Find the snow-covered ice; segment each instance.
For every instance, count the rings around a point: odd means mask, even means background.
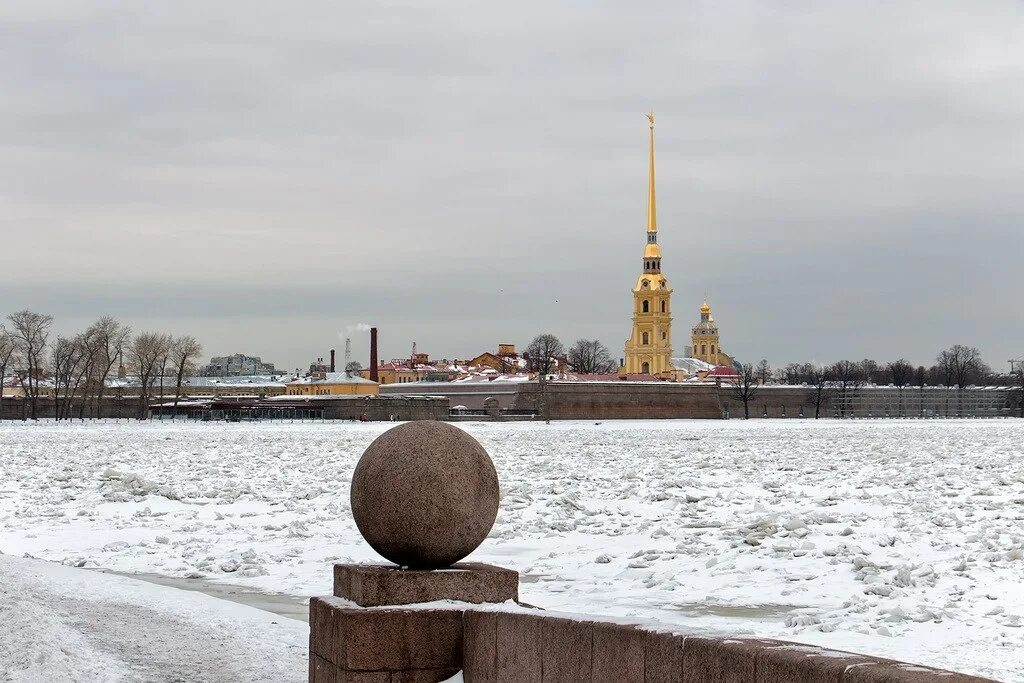
[[[489,539],[471,558],[519,569],[524,601],[553,609],[657,620],[679,625],[774,637],[892,657],[1010,680],[1024,679],[1024,420],[890,421],[770,420],[459,424],[482,442],[494,459],[504,489],[499,517]],[[330,593],[332,561],[377,561],[354,527],[348,504],[350,474],[364,447],[390,423],[129,424],[108,422],[91,424],[0,424],[0,551],[76,566],[204,578],[302,596]]]

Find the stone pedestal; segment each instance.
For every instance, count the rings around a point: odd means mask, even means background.
[[[334,569],[334,595],[364,607],[389,606],[448,600],[470,603],[498,603],[518,599],[518,573],[508,569],[480,563],[458,563],[448,568],[433,570],[417,570],[401,569],[394,565],[372,564],[335,564]]]
[[[370,608],[355,607],[345,601],[329,598],[313,598],[310,602],[310,683],[386,683],[413,682],[434,683],[448,679],[462,669],[463,613],[460,609],[433,610]]]
[[[502,602],[518,599],[518,572],[478,563],[461,563],[446,569],[430,570],[404,570],[392,565],[334,565],[334,597],[312,598],[310,602],[310,652],[309,679],[311,683],[385,683],[414,682],[432,683],[445,680],[463,668],[464,610],[457,605],[443,608],[421,608],[413,604],[447,600],[473,604]]]

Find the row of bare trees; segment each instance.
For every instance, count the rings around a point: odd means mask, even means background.
[[[988,364],[984,362],[977,348],[958,344],[940,352],[934,364],[929,367],[913,365],[904,358],[881,364],[871,359],[859,361],[841,361],[850,372],[857,374],[860,380],[867,384],[903,386],[941,386],[962,388],[980,384],[1001,384],[1006,382],[1006,377],[994,372]],[[792,363],[771,374],[771,381],[782,382],[789,384],[812,384],[814,372],[837,365],[819,366],[809,363]]]
[[[127,349],[127,355],[130,367],[139,384],[140,410],[145,413],[147,404],[156,395],[162,404],[167,392],[173,389],[173,400],[175,408],[181,396],[181,388],[185,379],[195,373],[202,347],[194,337],[188,336],[177,337],[162,333],[146,332],[135,335]]]
[[[173,389],[175,405],[180,397],[183,382],[196,371],[202,347],[193,336],[175,337],[165,333],[144,332],[133,335],[130,327],[110,316],[103,316],[83,331],[69,336],[59,335],[51,341],[53,318],[49,315],[23,310],[9,315],[0,327],[0,374],[5,384],[20,387],[25,399],[28,418],[37,419],[40,415],[39,399],[53,390],[55,419],[83,418],[87,414],[100,415],[105,394],[116,364],[122,363],[133,380],[130,391],[139,397],[139,418],[146,418],[148,402],[157,394],[161,400]]]
[[[545,376],[551,373],[560,359],[573,371],[582,374],[599,374],[617,371],[618,366],[607,347],[601,341],[594,339],[579,339],[567,350],[559,339],[554,334],[544,333],[536,336],[528,345],[523,355],[527,361],[528,369]]]
[[[962,393],[965,388],[978,384],[1005,384],[1010,382],[1017,386],[1015,397],[1022,417],[1024,417],[1024,366],[1013,370],[1010,377],[996,375],[983,360],[977,348],[958,344],[940,352],[931,367],[915,366],[903,358],[883,364],[867,359],[860,361],[841,360],[828,365],[812,363],[792,363],[777,371],[773,371],[767,361],[762,360],[755,365],[747,364],[738,370],[738,376],[730,382],[735,396],[745,406],[745,416],[749,417],[748,405],[761,386],[775,382],[780,383],[805,385],[811,389],[809,401],[815,408],[815,418],[820,417],[822,406],[831,402],[840,418],[849,412],[858,391],[867,384],[890,385],[898,388],[901,415],[903,408],[903,391],[913,386],[922,391],[928,386],[943,386],[949,389],[957,389],[957,413],[962,411]]]

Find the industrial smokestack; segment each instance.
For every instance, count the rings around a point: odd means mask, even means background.
[[[330,349],[330,362],[329,371],[332,373],[336,372],[335,362],[336,354],[335,349]]]
[[[378,344],[377,327],[371,327],[370,332],[370,374],[369,379],[375,382],[379,382],[378,369]]]

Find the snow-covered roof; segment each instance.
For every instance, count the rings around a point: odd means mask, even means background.
[[[290,378],[286,376],[260,376],[201,377],[192,377],[183,381],[183,385],[196,388],[209,387],[234,387],[283,386]]]
[[[708,378],[727,378],[738,377],[736,369],[730,366],[718,365],[720,366],[715,366],[710,370],[706,376]]]
[[[712,370],[714,365],[697,358],[687,357],[689,358],[672,358],[672,363],[675,368],[686,372],[690,375],[695,375],[699,372]]]
[[[355,384],[374,385],[378,383],[368,379],[365,379],[354,373],[339,372],[325,373],[323,377],[301,377],[287,383],[291,385]]]
[[[501,375],[492,369],[490,372],[474,372],[465,377],[456,379],[451,383],[458,383],[462,384],[469,383],[493,383],[497,382],[514,383],[526,382],[530,380],[529,376],[525,375]]]

